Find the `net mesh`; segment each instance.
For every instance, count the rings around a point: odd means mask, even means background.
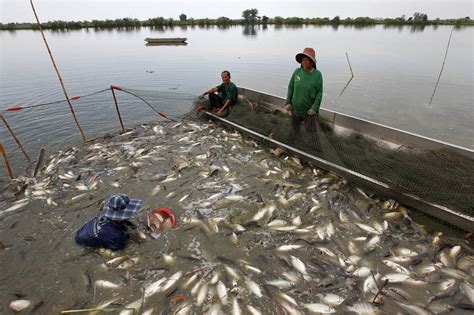
[[[21,110],[11,111],[5,109],[0,111],[7,122],[32,159],[36,160],[36,155],[40,148],[45,147],[51,152],[81,142],[81,135],[72,115],[67,100],[61,100],[38,104],[23,106]],[[195,96],[190,94],[172,90],[168,91],[156,91],[128,89],[114,90],[124,127],[129,128],[135,125],[148,122],[154,119],[175,119],[188,110],[188,105]],[[119,132],[121,128],[113,96],[110,87],[81,96],[77,99],[70,100],[78,121],[87,139],[89,140],[105,132]],[[31,167],[26,160],[4,124],[0,122],[0,135],[2,143],[15,175],[19,175],[27,167]],[[0,177],[5,180],[8,176],[4,167],[0,167]]]
[[[325,160],[385,183],[397,191],[415,196],[425,201],[442,205],[474,217],[474,160],[447,150],[432,151],[406,147],[390,148],[382,142],[355,133],[344,135],[334,132],[330,125],[319,119],[315,125],[315,130],[308,129],[304,122],[294,128],[287,114],[279,110],[272,110],[255,100],[243,97],[233,109],[227,119],[244,127]],[[1,111],[28,150],[33,152],[44,146],[52,150],[63,147],[66,142],[69,146],[81,141],[79,131],[73,120],[67,101],[59,101],[29,106],[18,112]],[[173,120],[184,114],[199,116],[204,115],[194,110],[189,111],[189,103],[195,110],[196,104],[203,101],[190,94],[172,90],[168,91],[154,91],[131,89],[114,90],[125,127],[164,118]],[[71,101],[79,121],[88,139],[98,134],[110,131],[119,132],[120,126],[111,89],[105,89],[81,97]],[[16,168],[26,166],[20,152],[6,130],[2,125],[0,132],[4,145],[15,161]],[[358,185],[367,187],[367,182],[358,182],[359,178],[351,178]],[[7,176],[3,168],[0,175]]]
[[[286,113],[278,110],[271,110],[263,106],[259,106],[257,101],[243,98],[239,106],[235,106],[227,119],[254,131],[320,158],[377,180],[389,185],[391,189],[421,198],[423,200],[457,210],[472,217],[474,213],[474,161],[449,150],[423,150],[402,146],[396,149],[391,148],[383,142],[358,134],[341,135],[333,131],[330,125],[321,120],[316,123],[316,130],[312,131],[307,129],[303,123],[293,131],[291,120]],[[362,186],[368,186],[365,181]],[[252,103],[254,106],[245,106]]]

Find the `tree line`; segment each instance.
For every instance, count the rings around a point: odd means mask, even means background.
[[[188,18],[186,14],[180,14],[178,19],[160,17],[152,18],[142,21],[133,18],[129,18],[85,21],[64,21],[60,20],[47,22],[41,24],[42,28],[47,29],[55,29],[59,30],[68,29],[95,28],[101,29],[110,28],[130,28],[151,27],[168,27],[185,25],[188,26],[208,26],[215,25],[219,26],[267,24],[280,25],[354,25],[358,26],[383,24],[384,25],[453,25],[457,26],[468,25],[474,25],[474,21],[468,16],[458,19],[434,19],[430,20],[426,14],[417,12],[408,18],[404,15],[396,18],[375,18],[365,17],[349,18],[341,19],[338,15],[331,19],[327,17],[321,18],[282,17],[278,16],[271,18],[264,15],[259,17],[257,9],[247,9],[242,12],[242,19],[232,19],[223,16],[216,19],[211,19],[207,18],[201,19]],[[37,23],[0,23],[0,30],[38,29]]]

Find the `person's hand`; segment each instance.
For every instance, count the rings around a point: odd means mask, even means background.
[[[316,116],[318,113],[312,109],[309,109],[307,113],[309,116]]]
[[[287,104],[286,103],[285,108],[287,111],[292,111],[293,109],[292,110],[292,105],[291,104]]]
[[[216,115],[219,116],[221,116],[223,112],[223,111],[224,110],[220,109],[216,111]]]
[[[202,95],[199,95],[199,99],[203,99],[204,98],[204,94],[200,94]]]

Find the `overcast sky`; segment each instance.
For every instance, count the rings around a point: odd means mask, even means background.
[[[412,16],[415,11],[427,14],[429,18],[458,18],[467,16],[474,17],[473,6],[473,0],[293,0],[176,0],[172,1],[168,0],[134,0],[34,0],[35,5],[41,21],[60,20],[77,20],[112,19],[126,17],[137,18],[141,20],[159,16],[178,19],[179,14],[184,13],[189,17],[200,18],[216,18],[222,16],[233,18],[240,18],[243,10],[251,8],[257,8],[260,15],[265,15],[269,17],[279,16],[286,17],[292,16],[305,17],[333,17],[337,15],[343,18],[363,16],[376,17],[395,17],[403,15]],[[0,22],[33,22],[34,18],[29,0],[0,0]]]

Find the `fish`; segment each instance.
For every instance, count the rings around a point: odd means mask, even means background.
[[[94,287],[98,288],[111,289],[116,289],[121,287],[121,285],[119,284],[113,283],[109,281],[105,280],[96,280],[94,283]]]
[[[175,263],[176,259],[173,254],[163,254],[163,261],[165,265],[165,266],[169,267],[171,266]]]
[[[180,197],[179,202],[182,202],[188,198],[190,194],[188,194],[184,195],[181,199]]]
[[[128,259],[128,256],[119,256],[121,257],[116,257],[105,262],[106,265],[110,267],[116,267],[124,261]]]
[[[139,262],[139,258],[138,257],[134,257],[121,263],[117,268],[120,269],[129,269],[133,267]]]
[[[378,310],[378,308],[373,305],[373,304],[365,302],[358,302],[350,306],[346,307],[347,310],[358,314],[372,314],[377,312]]]
[[[19,312],[21,312],[27,309],[32,305],[31,301],[22,299],[18,300],[15,300],[10,302],[9,306],[12,311],[16,313]]]
[[[298,258],[293,256],[290,256],[290,260],[293,267],[299,272],[303,275],[306,276],[308,275],[307,272],[305,264]]]
[[[324,303],[333,306],[337,306],[343,303],[345,299],[342,297],[338,295],[330,293],[325,295],[322,300]]]
[[[402,283],[406,281],[407,280],[411,279],[409,275],[400,273],[391,273],[384,275],[381,279],[382,281],[389,280],[389,283]]]
[[[441,268],[441,272],[451,277],[462,280],[467,279],[468,275],[463,271],[458,269],[445,267],[446,268]]]
[[[179,281],[183,274],[183,272],[182,271],[178,271],[169,278],[163,287],[161,291],[164,292],[165,292],[172,287]]]
[[[262,273],[262,270],[256,267],[251,265],[247,262],[243,260],[239,259],[238,261],[240,262],[243,267],[255,273],[260,274]]]
[[[204,285],[205,281],[202,277],[199,281],[197,281],[190,291],[191,295],[197,295],[197,293],[198,293],[201,286]]]
[[[404,273],[402,274],[410,275],[411,273],[409,270],[402,266],[389,260],[382,260],[383,263],[389,267],[393,269],[399,273]]]
[[[226,271],[230,278],[236,280],[240,279],[240,277],[238,273],[232,268],[226,265],[224,267]]]
[[[284,245],[280,246],[276,249],[277,251],[284,252],[291,251],[299,249],[303,247],[303,245],[287,244],[289,245]]]
[[[90,199],[91,196],[90,193],[84,193],[79,195],[78,195],[71,198],[66,201],[66,205],[71,205],[78,202],[83,200]]]
[[[458,259],[457,264],[456,263],[457,268],[462,270],[467,271],[471,269],[474,265],[474,256],[472,255],[465,255]]]
[[[406,312],[409,314],[418,315],[429,315],[430,313],[429,311],[422,307],[415,305],[410,305],[406,304],[396,301],[393,302],[396,304]]]
[[[294,306],[298,306],[298,304],[294,298],[282,292],[277,292],[276,295],[277,299],[281,301],[284,301],[293,305]]]
[[[160,279],[151,283],[144,288],[144,294],[145,298],[147,298],[161,291],[162,287],[162,285],[167,279],[168,278],[164,277]]]
[[[465,282],[463,282],[459,285],[461,292],[467,297],[470,302],[474,304],[474,288],[472,285]]]
[[[268,284],[272,286],[276,287],[280,289],[287,289],[291,288],[296,285],[295,284],[289,281],[281,279],[278,279],[274,280],[270,280],[266,282]]]
[[[208,284],[206,283],[204,283],[200,288],[197,295],[196,299],[196,303],[199,307],[200,306],[203,304],[204,300],[205,299],[208,292]]]
[[[374,276],[370,275],[364,280],[363,285],[363,291],[366,293],[372,293],[376,294],[378,291],[379,290],[378,285],[375,281],[378,281],[380,280],[381,276],[378,272],[377,274],[375,274],[375,280],[374,281]]]
[[[356,222],[355,224],[362,230],[373,234],[380,235],[381,233],[374,228],[368,225],[361,223]]]
[[[12,206],[0,212],[0,215],[3,214],[10,212],[12,212],[22,208],[28,204],[29,202],[29,200],[25,198],[25,199],[20,200],[15,202]]]
[[[246,305],[247,309],[251,315],[260,315],[264,314],[262,312],[251,305],[247,305],[249,304]]]
[[[182,288],[186,290],[189,286],[190,285],[198,278],[198,274],[196,273],[194,274],[185,282],[181,285]]]
[[[312,312],[317,313],[322,313],[327,314],[334,313],[337,311],[333,307],[325,304],[319,303],[303,303],[302,305],[307,309]]]
[[[353,273],[354,276],[362,278],[367,277],[371,272],[370,268],[363,266],[361,267],[356,269]]]
[[[227,289],[222,281],[218,281],[217,286],[217,294],[219,298],[220,299],[222,304],[225,305],[227,304]]]
[[[270,222],[265,226],[270,227],[279,227],[286,226],[287,224],[287,222],[283,220],[277,219],[274,220]]]
[[[238,303],[237,297],[236,299],[235,296],[232,300],[232,315],[240,315],[241,313],[241,309]]]
[[[259,298],[263,296],[259,285],[255,282],[249,279],[246,279],[245,282],[246,285],[250,292],[251,292],[256,296]]]
[[[208,311],[207,314],[212,315],[218,315],[223,314],[221,308],[223,307],[218,303],[216,303],[211,306]]]

